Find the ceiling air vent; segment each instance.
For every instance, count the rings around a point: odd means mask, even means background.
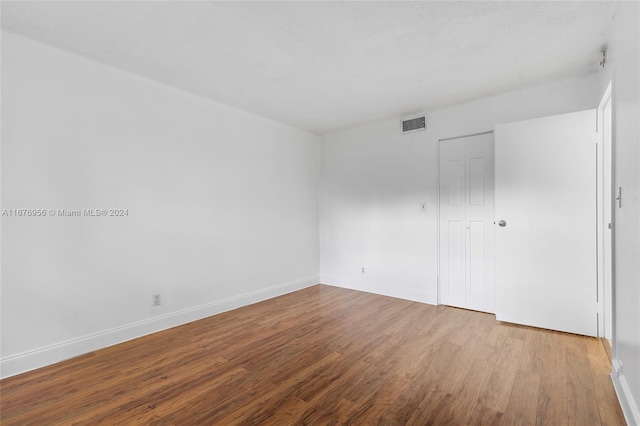
[[[420,116],[404,119],[401,120],[401,132],[404,134],[420,131],[426,130],[426,118],[424,115],[420,115]]]

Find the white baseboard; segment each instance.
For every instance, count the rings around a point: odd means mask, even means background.
[[[0,378],[5,378],[52,364],[99,349],[170,328],[258,302],[318,284],[319,276],[311,276],[302,279],[285,283],[256,291],[235,296],[144,320],[85,336],[5,357],[0,360]]]
[[[320,276],[321,283],[333,286],[366,292],[392,297],[413,301],[435,305],[437,304],[437,295],[426,291],[411,289],[409,288],[385,284],[366,282],[368,283],[359,283],[352,280],[337,277],[327,276]]]
[[[640,426],[640,411],[636,402],[633,398],[626,379],[623,373],[623,369],[619,360],[614,358],[612,363],[613,369],[611,376],[617,396],[621,406],[626,421],[629,426]]]

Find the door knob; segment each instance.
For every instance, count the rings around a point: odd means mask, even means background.
[[[506,221],[504,220],[500,220],[498,223],[500,227],[505,227],[506,225]]]

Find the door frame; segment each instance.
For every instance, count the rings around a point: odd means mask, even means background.
[[[437,248],[438,246],[436,261],[437,259],[437,294],[436,301],[437,305],[442,305],[441,273],[440,268],[441,261],[440,256],[440,225],[441,220],[440,213],[441,181],[440,158],[441,143],[452,140],[488,134],[494,134],[494,130],[487,130],[489,131],[478,132],[474,133],[443,138],[438,139],[436,146],[437,180],[437,190],[438,188],[437,197]],[[494,158],[495,156],[495,150],[494,152]]]
[[[598,272],[597,276],[598,288],[598,312],[599,316],[598,327],[598,337],[610,337],[612,352],[615,356],[615,316],[614,312],[615,288],[615,270],[614,266],[615,260],[615,210],[614,153],[613,122],[613,111],[611,110],[608,127],[602,127],[605,120],[605,109],[608,105],[612,109],[612,82],[610,80],[597,108],[597,119],[596,128],[598,136],[597,144],[597,210],[597,264]],[[608,204],[611,214],[611,240],[608,254],[605,246],[605,235],[608,226],[604,223],[605,217],[605,209]],[[604,154],[607,149],[610,154],[608,176],[604,176]],[[610,281],[607,286],[605,274],[605,260],[608,256],[610,260],[611,273],[609,277]],[[611,329],[611,335],[607,336],[606,330],[607,326],[605,319],[610,315]],[[605,197],[605,186],[608,177],[609,183],[609,196]]]

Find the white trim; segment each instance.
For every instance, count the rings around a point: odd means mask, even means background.
[[[437,140],[440,142],[448,141],[458,139],[470,137],[483,135],[488,134],[493,134],[495,130],[491,130],[487,131],[469,134],[457,136],[444,138]]]
[[[5,357],[0,360],[0,377],[5,378],[59,362],[70,358],[146,335],[255,303],[298,290],[318,284],[318,276],[311,276],[259,290],[227,298],[121,326],[47,346]]]
[[[604,189],[604,143],[605,135],[602,130],[603,124],[604,111],[599,107],[596,111],[596,194],[596,282],[597,288],[596,292],[597,296],[597,337],[605,338],[605,314],[606,308],[604,302],[604,285],[605,281],[604,266],[605,253],[604,244],[605,234],[607,231],[604,226],[604,214],[605,210]]]
[[[375,283],[367,282],[367,284],[360,283],[347,279],[336,277],[322,276],[320,281],[322,284],[365,292],[386,296],[408,300],[423,303],[437,305],[437,294],[425,291],[379,283]]]
[[[437,181],[437,235],[436,242],[437,246],[436,265],[436,274],[437,278],[436,283],[436,304],[441,306],[442,302],[441,274],[440,265],[441,260],[440,249],[441,239],[440,235],[441,207],[441,171],[440,164],[441,146],[442,140],[438,140],[436,144]]]
[[[613,366],[613,371],[611,374],[612,381],[626,421],[629,426],[636,426],[640,425],[640,411],[633,398],[627,382],[622,370],[620,362],[615,357],[612,364]]]

